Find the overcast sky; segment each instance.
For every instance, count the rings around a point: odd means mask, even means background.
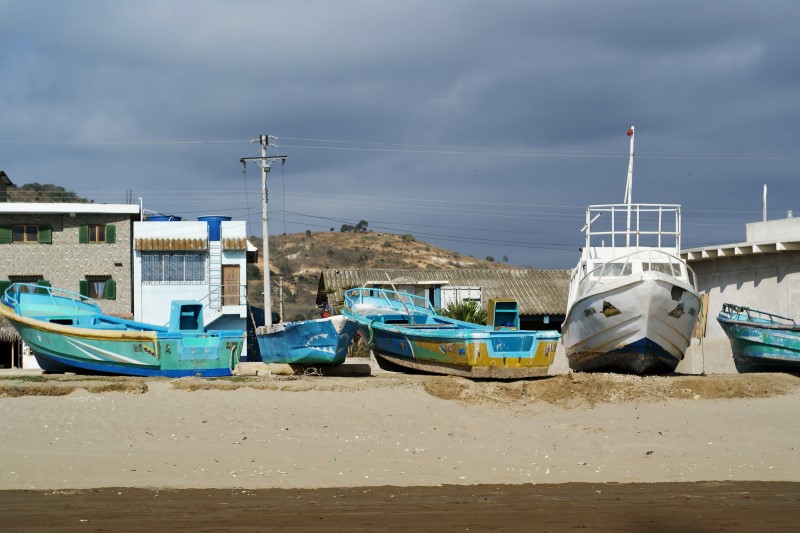
[[[244,175],[239,158],[260,154],[252,139],[263,133],[276,136],[277,153],[288,156],[285,166],[275,165],[269,176],[270,233],[324,231],[365,220],[371,230],[404,234],[471,255],[539,268],[571,268],[577,262],[586,205],[622,202],[628,162],[630,124],[636,127],[633,202],[672,203],[683,205],[683,248],[744,241],[745,223],[762,219],[762,188],[767,184],[769,218],[785,218],[789,209],[800,215],[800,1],[769,1],[462,0],[90,1],[0,0],[0,166],[15,184],[53,183],[99,202],[122,203],[141,196],[145,209],[192,219],[205,214],[224,214],[249,221],[248,233],[260,235],[260,171],[252,164]]]

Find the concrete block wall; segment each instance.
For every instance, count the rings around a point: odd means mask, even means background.
[[[26,243],[0,244],[0,279],[8,279],[9,275],[42,275],[53,287],[79,292],[79,281],[85,279],[87,275],[109,276],[116,281],[116,300],[98,300],[103,312],[125,317],[132,317],[131,248],[132,221],[129,215],[109,214],[77,214],[73,216],[66,214],[0,214],[0,225],[27,224],[46,224],[52,228],[52,244]],[[79,226],[87,224],[114,224],[116,228],[116,243],[79,243]]]

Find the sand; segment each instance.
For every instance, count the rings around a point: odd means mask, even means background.
[[[800,488],[800,417],[796,411],[800,396],[800,377],[784,374],[646,377],[579,374],[512,382],[476,382],[460,378],[394,374],[355,378],[322,376],[233,378],[223,380],[44,377],[0,379],[0,498],[9,503],[21,494],[60,494],[75,490],[93,502],[116,492],[89,490],[104,488],[146,489],[140,499],[149,500],[158,491],[189,495],[180,489],[226,489],[207,492],[205,498],[238,491],[264,491],[270,489],[363,489],[415,487],[413,495],[429,486],[443,502],[452,497],[469,504],[468,492],[491,494],[489,487],[513,485],[508,491],[530,491],[541,485],[587,483],[599,499],[607,483],[623,483],[629,493],[639,491],[637,483],[681,483],[667,491],[680,508],[678,494],[713,481],[717,498],[756,490],[771,481],[793,496],[773,501],[796,506]],[[518,494],[520,506],[509,517],[528,507],[528,500]]]

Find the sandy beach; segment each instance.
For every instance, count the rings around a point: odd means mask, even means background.
[[[756,504],[741,493],[772,494],[769,504],[796,509],[800,492],[799,420],[800,378],[785,374],[641,377],[600,374],[573,374],[513,382],[477,382],[460,378],[382,373],[368,377],[268,376],[211,380],[111,378],[67,376],[3,376],[0,380],[0,425],[3,447],[0,457],[0,495],[7,509],[26,494],[52,514],[59,506],[38,496],[57,495],[78,510],[77,497],[89,507],[118,492],[150,501],[159,491],[182,497],[231,499],[231,494],[258,494],[275,488],[317,494],[317,500],[333,502],[336,491],[371,491],[401,510],[401,488],[414,488],[405,503],[439,491],[439,504],[460,497],[466,505],[471,495],[511,490],[509,518],[533,506],[530,491],[552,491],[553,510],[580,486],[602,500],[612,487],[632,495],[648,487],[655,501],[670,501],[669,495],[709,492],[708,502],[727,494]],[[410,504],[402,519],[419,506]],[[687,508],[676,499],[676,508]]]

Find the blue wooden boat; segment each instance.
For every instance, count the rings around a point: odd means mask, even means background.
[[[341,315],[313,320],[281,323],[267,327],[257,327],[257,338],[262,361],[266,363],[278,363],[308,365],[334,365],[344,362],[348,348],[357,333],[358,322]]]
[[[717,319],[730,341],[735,365],[740,372],[779,371],[800,372],[800,327],[793,319],[746,307],[725,303]]]
[[[181,377],[186,376],[229,376],[238,362],[245,340],[245,332],[241,330],[206,330],[203,326],[202,303],[186,300],[172,302],[169,326],[159,326],[132,321],[104,314],[94,300],[73,292],[32,284],[14,283],[6,290],[0,299],[0,314],[9,320],[29,347],[41,368],[48,372],[64,372],[143,376]]]
[[[342,313],[358,321],[360,334],[368,341],[376,358],[406,368],[427,372],[476,378],[522,378],[546,375],[553,361],[560,334],[555,331],[522,331],[512,328],[486,326],[461,321],[440,315],[427,299],[411,294],[376,288],[354,288],[345,292],[345,306]]]

